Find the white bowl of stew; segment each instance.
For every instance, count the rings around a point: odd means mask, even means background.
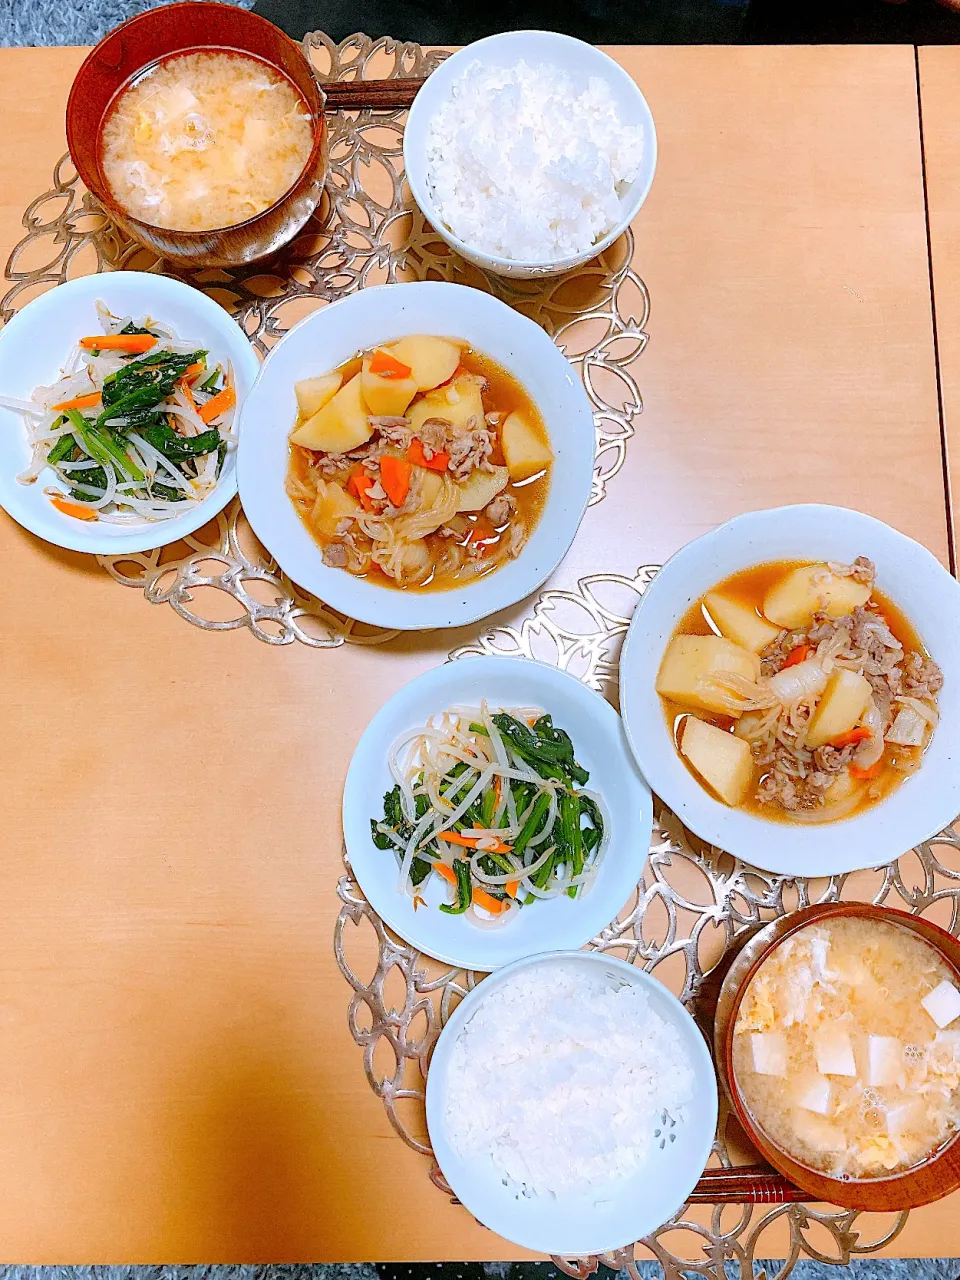
[[[272,349],[243,410],[243,431],[249,433],[238,452],[238,475],[244,510],[257,536],[294,581],[352,619],[389,628],[415,630],[464,625],[513,605],[537,589],[562,560],[579,526],[592,486],[595,432],[589,400],[574,370],[542,328],[503,303],[477,290],[438,281],[370,288],[307,316]],[[418,356],[424,342],[434,348],[422,365]],[[485,491],[468,502],[470,485]]]
[[[926,548],[872,517],[840,507],[800,505],[743,514],[689,544],[667,562],[645,592],[629,629],[620,664],[621,704],[628,739],[649,785],[696,835],[756,866],[784,875],[831,875],[884,864],[941,831],[960,811],[960,668],[955,637],[960,626],[960,586]],[[718,617],[732,601],[738,606],[718,626]]]

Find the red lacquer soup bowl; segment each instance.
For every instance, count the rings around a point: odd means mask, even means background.
[[[82,181],[113,218],[138,241],[179,267],[235,266],[268,256],[295,235],[311,216],[322,197],[326,163],[326,136],[323,96],[299,47],[274,25],[251,12],[207,0],[189,0],[142,13],[113,30],[91,52],[76,75],[67,104],[67,137],[71,156]],[[267,209],[243,221],[212,230],[179,230],[155,226],[126,211],[115,200],[104,177],[101,160],[101,133],[116,97],[140,72],[173,55],[193,51],[229,52],[254,56],[286,77],[298,89],[312,120],[312,146],[308,159],[294,184]]]

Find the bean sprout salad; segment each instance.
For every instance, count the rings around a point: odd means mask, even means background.
[[[609,842],[610,823],[602,795],[585,787],[590,774],[577,763],[571,738],[541,708],[490,709],[485,702],[479,707],[456,707],[431,718],[426,726],[404,733],[392,746],[388,763],[395,785],[385,796],[383,819],[371,819],[372,840],[378,849],[394,852],[399,864],[399,889],[413,897],[415,909],[423,904],[422,887],[434,873],[449,885],[454,899],[439,906],[444,913],[463,915],[482,927],[500,926],[539,900],[583,896],[593,882]]]
[[[80,338],[68,357],[58,382],[36,388],[29,402],[0,395],[0,404],[21,414],[33,452],[30,466],[17,477],[22,484],[33,484],[49,467],[59,483],[43,490],[57,510],[76,519],[124,524],[170,519],[197,507],[215,488],[231,444],[236,395],[230,368],[210,363],[207,352],[179,338],[170,326],[150,318],[114,317],[101,302],[95,304],[102,332]]]

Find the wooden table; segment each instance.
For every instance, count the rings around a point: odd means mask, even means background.
[[[118,586],[91,560],[45,546],[0,516],[0,563],[4,564],[0,760],[0,893],[5,919],[0,967],[0,1257],[21,1262],[148,1262],[507,1258],[520,1255],[431,1188],[423,1160],[397,1140],[362,1074],[360,1054],[344,1025],[348,992],[331,955],[340,868],[339,798],[347,761],[366,722],[389,695],[473,633],[414,638],[386,649],[272,649],[243,634],[209,634]],[[636,226],[636,265],[652,294],[651,344],[636,368],[646,402],[624,469],[588,518],[552,585],[569,585],[598,566],[630,573],[740,510],[806,499],[847,504],[880,516],[949,561],[914,52],[911,48],[622,48],[615,53],[643,87],[657,120],[662,158],[652,194]],[[45,189],[64,146],[62,107],[82,50],[0,50],[0,251],[20,240],[24,207]],[[914,1213],[894,1249],[906,1256],[952,1253],[955,1202]],[[787,1243],[773,1231],[762,1256],[781,1256]]]

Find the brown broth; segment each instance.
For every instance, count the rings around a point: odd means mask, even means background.
[[[764,563],[735,573],[709,588],[751,608],[760,618],[762,601],[768,589],[791,571],[813,562],[806,560],[787,560]],[[882,615],[906,652],[913,650],[929,656],[919,636],[903,612],[886,595],[874,588],[868,603]],[[866,790],[859,805],[846,817],[851,817],[880,802],[902,783],[907,775],[897,768],[897,748],[890,743],[885,750],[881,771]],[[765,770],[757,766],[754,787],[738,807],[765,819],[790,823],[795,821],[790,812],[777,803],[762,803],[755,795]],[[708,621],[702,596],[687,609],[671,636],[719,634],[719,629]],[[691,710],[661,696],[661,703],[679,756],[697,782],[712,794],[712,790],[696,772],[678,749],[683,723]],[[697,710],[696,715],[707,722],[732,732],[736,723],[731,718]]]
[[[498,533],[498,537],[484,556],[478,570],[449,572],[435,571],[425,583],[403,587],[374,564],[365,574],[355,575],[378,585],[406,591],[445,591],[477,581],[503,566],[510,559],[502,543],[511,524],[519,519],[530,535],[542,516],[549,490],[551,467],[524,481],[508,483],[503,492],[513,498],[517,512]],[[522,384],[511,374],[488,355],[462,345],[460,340],[451,337],[450,341],[462,347],[460,364],[454,376],[465,373],[483,376],[488,382],[482,396],[485,413],[499,412],[501,424],[511,412],[520,411],[542,442],[549,445],[549,437],[540,411]],[[288,474],[304,481],[309,475],[313,451],[291,444]],[[345,382],[360,371],[364,352],[336,367]],[[313,527],[302,505],[295,502],[297,511],[314,540],[322,547],[328,540]],[[490,460],[495,465],[504,465],[498,427],[490,427],[496,438]],[[475,525],[480,513],[461,513],[470,525]],[[439,536],[431,533],[424,539],[431,550]]]

